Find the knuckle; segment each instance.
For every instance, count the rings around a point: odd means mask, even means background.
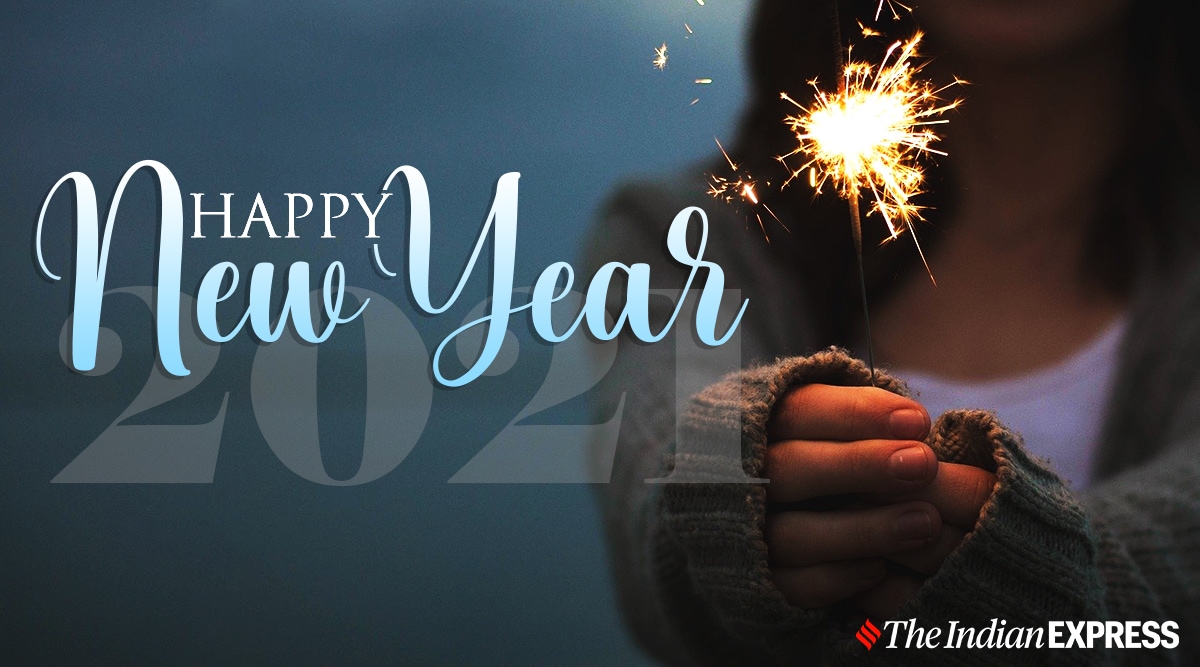
[[[801,492],[807,477],[806,472],[809,466],[806,448],[803,443],[796,441],[782,441],[768,446],[764,458],[762,476],[771,481],[766,487],[768,498],[777,500],[790,498]]]
[[[762,476],[772,480],[784,466],[784,460],[786,456],[785,447],[779,444],[773,444],[766,447],[763,463]],[[769,494],[772,490],[768,484],[767,490]]]
[[[868,396],[864,395],[864,392],[854,392],[854,398],[849,403],[845,416],[848,426],[857,430],[864,430],[874,426],[877,420],[873,406]]]
[[[781,514],[768,516],[764,526],[764,540],[767,545],[769,561],[775,562],[794,561],[800,553],[804,550],[802,536],[804,531],[797,524],[803,522],[798,512],[788,512]]]
[[[852,551],[852,556],[863,557],[883,554],[888,550],[886,542],[891,534],[891,520],[890,511],[885,508],[881,510],[869,510],[871,516],[863,516],[862,521],[853,526],[847,526],[848,530],[843,530],[843,538],[846,544]]]
[[[768,548],[768,552],[773,558],[780,544],[779,525],[779,520],[778,516],[772,515],[768,515],[765,521],[763,531],[764,540]]]
[[[875,478],[879,462],[878,448],[872,446],[873,442],[865,441],[847,447],[846,456],[842,459],[849,477],[860,479],[868,477]]]

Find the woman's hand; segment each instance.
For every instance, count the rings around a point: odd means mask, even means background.
[[[889,617],[921,585],[918,576],[932,574],[972,527],[995,482],[991,473],[969,466],[940,463],[922,440],[928,435],[930,420],[924,408],[914,401],[878,388],[809,385],[792,389],[781,399],[768,425],[766,470],[769,511],[765,532],[774,583],[792,603],[803,608],[817,608],[856,596],[857,603],[874,616]],[[838,509],[819,509],[815,504],[841,501]],[[898,574],[891,561],[911,569],[913,574]]]

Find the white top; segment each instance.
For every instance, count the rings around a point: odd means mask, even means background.
[[[1119,317],[1100,335],[1062,362],[1023,375],[983,382],[961,382],[897,368],[892,374],[906,380],[916,397],[934,418],[947,410],[957,408],[985,409],[996,413],[1003,424],[1021,435],[1030,452],[1048,461],[1056,472],[1070,483],[1073,490],[1080,491],[1088,486],[1104,417],[1116,369],[1118,351],[1126,329],[1126,317]]]

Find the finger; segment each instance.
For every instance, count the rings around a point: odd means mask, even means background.
[[[923,575],[930,576],[937,572],[947,557],[958,547],[966,533],[960,529],[951,525],[943,523],[942,527],[934,541],[927,546],[909,551],[898,552],[889,556],[888,559]]]
[[[872,559],[824,563],[798,568],[773,567],[770,572],[773,583],[793,605],[806,609],[820,608],[846,599],[880,584],[887,575],[887,567],[883,559]]]
[[[941,521],[935,508],[926,503],[916,502],[850,511],[810,512],[800,511],[775,513],[767,516],[764,531],[770,562],[776,566],[801,567],[826,562],[878,557],[927,546],[940,533]]]
[[[913,492],[935,479],[939,464],[932,450],[922,442],[897,440],[870,440],[849,442],[805,441],[789,440],[768,445],[764,463],[764,476],[771,480],[766,489],[769,502],[794,502],[811,498],[857,492],[884,493]]]
[[[974,466],[961,464],[939,463],[933,480],[918,490],[880,498],[876,500],[887,502],[905,502],[918,500],[930,503],[937,508],[944,521],[968,532],[974,529],[983,506],[991,496],[996,484],[996,475]]]
[[[846,441],[888,438],[911,440],[922,440],[928,435],[930,423],[928,414],[920,404],[912,400],[876,387],[848,387],[814,384],[801,386],[788,391],[777,403],[768,424],[768,440],[794,439],[799,440],[831,440]]]
[[[872,618],[885,619],[895,616],[904,604],[916,594],[922,584],[921,580],[912,575],[904,573],[894,573],[888,575],[879,585],[869,589],[854,598],[855,603]]]

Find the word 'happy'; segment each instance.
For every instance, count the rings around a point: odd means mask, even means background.
[[[656,333],[649,315],[650,265],[607,262],[591,278],[581,310],[566,330],[555,331],[551,315],[555,304],[569,293],[576,277],[568,262],[553,262],[540,273],[527,303],[512,304],[515,270],[519,172],[501,175],[483,229],[451,295],[440,305],[434,305],[429,289],[432,256],[430,202],[424,178],[416,168],[402,165],[389,174],[373,207],[358,193],[352,194],[368,218],[368,238],[376,238],[376,218],[390,197],[392,182],[399,176],[407,187],[408,255],[408,288],[417,306],[428,315],[442,314],[457,302],[490,236],[492,241],[491,307],[487,314],[456,329],[439,344],[432,358],[433,376],[446,387],[461,387],[482,375],[496,358],[513,314],[529,309],[535,333],[548,343],[560,343],[576,333],[583,323],[596,340],[612,340],[626,327],[636,339],[649,344],[663,339],[674,324],[684,300],[680,299],[666,324]],[[47,267],[42,250],[42,231],[47,208],[61,186],[70,182],[74,187],[76,242],[71,339],[71,366],[82,373],[94,369],[104,287],[116,214],[127,183],[136,172],[147,167],[156,176],[160,192],[158,257],[155,316],[158,358],[166,372],[177,377],[190,375],[180,353],[179,318],[184,216],[183,196],[173,173],[160,162],[145,159],[128,168],[115,190],[101,239],[96,191],[87,174],[71,171],[56,182],[43,201],[35,233],[36,260],[43,275],[56,282],[62,278]],[[279,339],[290,320],[296,336],[314,345],[327,340],[337,326],[355,320],[369,304],[369,298],[352,314],[343,316],[345,269],[340,261],[333,261],[325,271],[321,290],[326,327],[316,332],[310,305],[310,268],[303,260],[290,265],[282,308],[275,326],[271,325],[271,287],[275,266],[265,261],[250,272],[247,307],[231,330],[220,331],[216,307],[234,295],[241,279],[238,267],[224,260],[212,266],[203,277],[196,296],[196,321],[203,336],[217,344],[237,337],[248,322],[252,333],[265,344]],[[717,336],[717,317],[725,279],[720,265],[703,259],[708,229],[707,215],[698,207],[686,207],[675,216],[667,233],[667,249],[673,259],[691,269],[680,294],[688,293],[700,269],[708,269],[696,308],[695,333],[704,344],[718,347],[732,337],[748,304],[746,299],[724,335]],[[483,349],[471,367],[457,378],[447,378],[441,371],[441,356],[447,345],[466,330],[486,325]],[[231,193],[222,193],[223,210],[202,210],[203,193],[191,193],[194,204],[193,238],[203,238],[203,219],[219,216],[223,219],[222,238],[234,238],[231,222]],[[324,193],[324,238],[333,238],[331,222],[349,212],[349,200],[342,194]],[[617,273],[625,274],[625,299],[621,313],[607,327],[605,304],[611,284]],[[288,193],[288,238],[296,238],[295,221],[312,213],[313,201],[308,195]],[[279,238],[260,195],[256,195],[240,238],[249,238],[252,223],[262,223],[270,238]],[[687,246],[686,231],[694,216],[702,225],[699,245],[694,255]],[[385,276],[396,276],[382,267],[377,244],[374,257]],[[304,213],[296,214],[297,199],[305,203]],[[334,200],[342,211],[332,215]]]

